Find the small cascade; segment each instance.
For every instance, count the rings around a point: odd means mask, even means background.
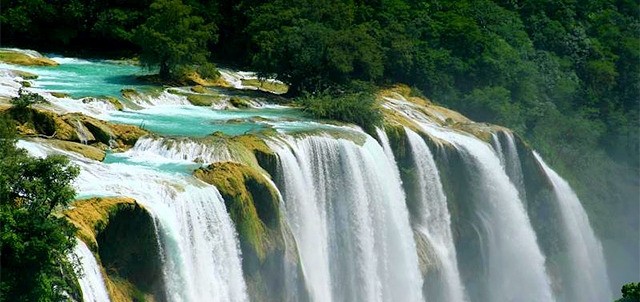
[[[73,153],[60,150],[43,145],[19,140],[18,146],[26,149],[34,156],[61,153],[70,158],[72,163],[80,167],[80,174],[74,183],[81,195],[100,196],[123,196],[132,197],[152,214],[156,221],[156,230],[161,241],[162,250],[164,283],[166,287],[166,296],[169,301],[248,301],[241,265],[239,244],[232,221],[228,215],[222,198],[216,188],[186,176],[167,174],[139,166],[118,163],[106,164],[86,159]]]
[[[561,232],[567,245],[566,259],[564,259],[562,267],[565,280],[562,289],[564,301],[583,301],[587,302],[612,301],[612,296],[601,243],[595,235],[590,225],[588,217],[577,196],[566,181],[562,178],[543,161],[538,154],[534,153],[536,159],[553,185],[553,192],[562,217],[562,224],[564,228]]]
[[[418,173],[419,193],[418,207],[420,210],[417,214],[416,228],[420,234],[424,236],[436,255],[439,266],[439,272],[440,276],[436,276],[435,280],[424,280],[435,284],[429,288],[441,290],[441,293],[433,293],[438,299],[430,301],[466,301],[464,289],[460,278],[451,228],[450,215],[447,206],[447,202],[436,165],[430,150],[422,138],[416,133],[408,129],[405,129],[413,158]]]
[[[144,94],[143,93],[137,94],[132,94],[129,99],[134,103],[139,106],[146,108],[154,106],[165,105],[181,105],[190,106],[191,104],[185,96],[171,93],[165,90],[158,95]]]
[[[223,144],[216,146],[199,142],[186,138],[182,139],[178,138],[173,139],[153,137],[143,137],[138,140],[133,148],[124,153],[127,156],[142,158],[149,158],[158,157],[175,160],[180,160],[203,163],[210,163],[222,161],[233,161],[234,157],[227,146]]]
[[[523,173],[519,154],[516,145],[513,133],[506,131],[501,131],[497,133],[492,133],[492,140],[491,142],[492,146],[497,153],[507,174],[518,190],[521,200],[526,202],[526,196]]]
[[[503,152],[503,148],[498,136],[498,134],[492,132],[491,137],[491,145],[499,159],[502,164],[503,162],[503,166],[506,166],[506,162],[505,157]]]
[[[73,124],[74,124],[75,128],[75,131],[78,137],[78,138],[82,144],[87,144],[89,139],[89,137],[93,136],[89,130],[78,120],[75,120]]]
[[[78,279],[79,284],[82,291],[83,302],[108,302],[110,301],[102,274],[101,270],[94,256],[84,242],[78,239],[73,251],[72,262],[76,259],[78,260],[81,270],[81,275]]]
[[[373,138],[369,137],[362,147],[346,140],[312,136],[303,138],[287,138],[269,143],[279,156],[279,177],[276,181],[283,192],[285,213],[298,247],[301,263],[312,301],[422,301],[422,279],[419,272],[416,248],[400,183],[389,175],[394,175],[392,164],[380,146]]]

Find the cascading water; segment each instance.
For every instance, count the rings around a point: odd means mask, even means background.
[[[498,154],[507,174],[518,190],[522,201],[526,201],[526,195],[524,185],[524,178],[520,159],[513,134],[508,131],[501,131],[495,134],[492,134],[492,145]]]
[[[247,301],[247,295],[240,262],[240,255],[235,230],[225,208],[223,199],[215,188],[188,177],[175,174],[167,174],[142,167],[117,163],[105,164],[85,159],[75,154],[20,140],[18,146],[27,149],[33,156],[42,156],[53,153],[63,153],[82,169],[75,185],[81,195],[96,196],[107,196],[120,195],[134,198],[150,212],[157,222],[157,230],[161,243],[164,266],[163,271],[166,295],[169,301]]]
[[[174,94],[167,91],[162,91],[159,95],[141,94],[135,94],[130,96],[130,100],[137,105],[143,107],[149,107],[159,105],[191,105],[186,96],[182,95]]]
[[[280,168],[278,182],[284,195],[285,213],[298,246],[301,264],[313,301],[423,301],[421,290],[422,280],[419,272],[415,244],[401,187],[399,181],[387,178],[394,173],[390,162],[382,149],[373,138],[369,137],[362,147],[346,140],[314,136],[302,138],[286,138],[282,141],[270,141],[270,145],[278,153]]]
[[[447,207],[447,203],[436,165],[430,150],[422,138],[417,134],[409,129],[405,129],[417,171],[419,194],[417,220],[414,227],[425,237],[436,255],[439,266],[440,274],[436,280],[424,280],[430,282],[437,283],[429,288],[440,289],[441,293],[432,293],[438,297],[437,301],[466,301],[464,289],[459,274],[455,248],[451,231],[450,213]]]
[[[298,253],[300,266],[284,268],[286,283],[287,297],[292,301],[304,300],[308,291],[312,301],[445,301],[611,301],[601,244],[594,235],[585,212],[569,185],[537,158],[553,185],[553,194],[560,210],[557,236],[562,251],[548,256],[551,264],[561,266],[557,276],[553,270],[555,298],[545,268],[545,261],[528,216],[532,217],[535,226],[549,221],[526,212],[524,177],[515,138],[509,131],[500,130],[492,136],[493,152],[487,144],[472,136],[435,125],[448,123],[446,111],[429,111],[402,100],[387,99],[384,106],[405,116],[421,128],[421,133],[448,143],[435,154],[438,161],[460,159],[450,168],[464,171],[438,171],[429,147],[421,136],[411,131],[406,133],[419,190],[415,193],[419,211],[407,213],[409,199],[402,190],[400,173],[386,134],[378,129],[381,147],[368,135],[362,147],[349,140],[318,136],[286,136],[283,132],[341,128],[299,118],[296,114],[264,108],[258,113],[247,110],[212,110],[208,107],[194,107],[183,94],[193,92],[177,87],[178,93],[130,93],[126,111],[118,111],[109,100],[57,98],[39,88],[67,92],[76,97],[107,95],[119,95],[124,84],[101,82],[94,68],[120,69],[113,64],[60,59],[62,69],[36,69],[41,76],[29,90],[40,92],[59,113],[79,112],[113,122],[138,125],[158,135],[171,137],[142,137],[130,151],[107,155],[104,163],[94,162],[71,153],[51,148],[45,143],[19,142],[34,155],[43,156],[52,153],[63,153],[82,169],[76,185],[81,196],[126,196],[135,198],[153,217],[160,242],[166,298],[170,301],[248,301],[235,231],[218,190],[195,179],[190,175],[194,167],[218,161],[243,161],[245,154],[231,146],[218,145],[209,135],[217,131],[232,135],[254,132],[271,127],[278,131],[267,143],[278,155],[278,171],[272,175],[282,194],[282,215],[288,228],[284,242],[286,253]],[[108,301],[96,259],[82,242],[75,250],[87,274],[80,281],[86,301]],[[12,73],[0,72],[0,96],[15,97],[21,83],[5,78]],[[422,248],[426,241],[431,257],[424,284],[416,245]],[[242,79],[253,75],[223,71],[235,86],[242,88]],[[79,139],[84,142],[90,134],[79,121],[76,126]],[[130,75],[140,68],[129,67],[114,74]],[[144,92],[144,87],[129,87]]]
[[[537,239],[515,187],[510,181],[494,152],[490,149],[488,145],[474,138],[453,132],[440,130],[433,127],[425,127],[426,132],[430,134],[452,143],[459,148],[466,165],[474,171],[473,179],[475,183],[474,191],[477,214],[480,218],[480,227],[484,232],[484,248],[487,252],[486,266],[487,270],[487,278],[481,295],[492,301],[554,301],[551,289],[551,283],[545,271],[545,259],[537,243]]]
[[[76,133],[79,139],[82,144],[87,144],[89,135],[91,135],[89,131],[80,121],[76,120],[74,123]]]
[[[156,138],[146,137],[138,140],[133,148],[124,153],[126,156],[146,158],[155,156],[172,160],[180,160],[194,162],[211,163],[219,161],[231,161],[233,157],[229,149],[222,145],[217,148],[212,147],[211,144],[199,143],[189,139],[178,139]]]
[[[78,260],[82,271],[82,275],[78,280],[82,292],[83,302],[106,302],[110,301],[102,274],[94,256],[84,242],[77,240],[77,244],[73,251],[73,257]]]
[[[533,154],[553,185],[553,192],[562,216],[563,234],[568,250],[567,257],[563,264],[566,280],[562,290],[564,301],[583,301],[588,302],[611,301],[612,297],[601,243],[595,235],[590,225],[588,217],[577,196],[567,182],[563,179],[544,162],[537,153]]]
[[[391,101],[388,105],[417,123],[425,133],[452,144],[463,159],[465,166],[471,173],[471,196],[475,211],[476,221],[473,227],[478,230],[479,252],[477,256],[487,258],[478,260],[483,266],[484,276],[479,276],[479,272],[468,273],[476,280],[464,280],[476,284],[471,288],[467,287],[471,301],[554,301],[550,280],[546,273],[544,257],[537,243],[537,239],[516,188],[510,180],[501,164],[500,160],[490,146],[476,138],[437,126],[427,117],[407,103],[399,101]]]

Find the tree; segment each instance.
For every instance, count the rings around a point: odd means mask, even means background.
[[[52,156],[45,158],[30,158],[24,150],[15,148],[15,134],[10,130],[15,128],[7,118],[0,115],[0,173],[0,301],[58,301],[67,300],[69,296],[78,299],[79,293],[74,266],[67,258],[75,244],[75,229],[65,218],[56,216],[55,210],[68,205],[75,195],[71,182],[80,172],[76,167],[69,165],[68,159],[62,156]]]
[[[623,286],[621,290],[622,294],[622,298],[618,300],[615,301],[618,302],[635,302],[640,301],[640,283],[632,283],[634,282],[623,285]]]
[[[205,24],[202,18],[191,14],[191,7],[183,4],[181,0],[156,0],[150,6],[150,17],[142,24],[135,29],[133,35],[133,42],[140,46],[141,50],[140,61],[149,68],[159,66],[159,76],[164,79],[174,79],[182,75],[193,65],[206,65],[208,53],[207,44],[211,41],[215,42],[216,38],[215,33],[216,29],[213,24]]]

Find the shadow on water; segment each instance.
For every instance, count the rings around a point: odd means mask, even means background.
[[[147,75],[145,74],[131,74],[127,75],[118,75],[106,77],[104,79],[105,83],[109,84],[120,85],[124,85],[145,86],[158,86],[154,84],[147,81],[144,81],[139,78],[142,75]]]

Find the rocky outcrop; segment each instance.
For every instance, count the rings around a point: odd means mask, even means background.
[[[78,228],[77,236],[87,244],[104,270],[106,284],[112,301],[142,301],[146,300],[159,301],[165,300],[163,286],[160,252],[153,219],[149,213],[133,199],[121,197],[113,198],[95,198],[76,201],[70,209],[64,212],[64,216]]]
[[[77,113],[71,113],[60,115],[54,112],[38,108],[29,108],[19,109],[14,107],[7,109],[8,113],[17,123],[17,131],[23,136],[47,138],[57,140],[54,144],[61,148],[79,153],[93,159],[104,157],[95,152],[95,148],[103,151],[108,148],[118,151],[130,149],[140,137],[149,133],[135,126],[129,125],[114,124]],[[81,147],[74,143],[80,143],[95,147],[89,148]],[[65,144],[59,141],[66,141]]]

